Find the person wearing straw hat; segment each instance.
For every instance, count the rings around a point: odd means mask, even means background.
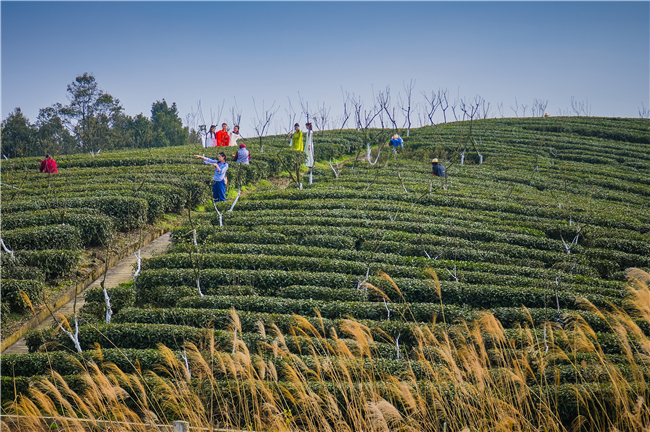
[[[432,166],[432,172],[433,176],[436,176],[445,178],[446,176],[446,172],[445,167],[441,164],[439,162],[437,158],[433,158],[431,162]]]
[[[390,142],[390,144],[393,148],[396,151],[398,147],[403,147],[403,140],[398,134],[394,134],[391,139]]]

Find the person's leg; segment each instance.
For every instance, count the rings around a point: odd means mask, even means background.
[[[217,182],[213,182],[212,185],[213,198],[215,201],[219,201],[218,196],[218,184]]]
[[[226,201],[225,192],[226,194],[226,186],[225,181],[221,181],[216,183],[217,187],[217,201]]]

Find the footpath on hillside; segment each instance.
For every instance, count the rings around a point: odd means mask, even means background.
[[[133,280],[133,265],[138,262],[134,254],[130,254],[106,272],[105,288],[110,288],[115,287],[120,284]],[[170,243],[171,231],[142,247],[141,258],[149,258],[165,251]],[[28,352],[24,337],[8,348],[1,354],[19,354]],[[91,284],[83,291],[77,295],[76,302],[77,311],[81,308],[85,302],[84,298],[86,290],[99,286],[104,278],[103,274]],[[73,313],[75,299],[72,299],[56,312],[66,315]],[[37,329],[43,329],[51,327],[53,323],[52,316],[39,325]]]

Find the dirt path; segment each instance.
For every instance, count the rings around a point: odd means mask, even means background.
[[[137,263],[136,257],[131,254],[107,271],[106,276],[105,287],[110,288],[132,280],[133,276],[133,265]],[[147,258],[164,253],[170,243],[170,231],[145,246],[141,250],[141,258]],[[1,353],[8,354],[26,353],[28,352],[24,337]],[[57,311],[64,315],[73,314],[74,298]],[[85,290],[77,295],[77,311],[85,303],[84,296]],[[39,325],[38,329],[48,328],[52,326],[52,318],[50,317]],[[89,285],[87,289],[99,286],[104,277],[102,276]]]

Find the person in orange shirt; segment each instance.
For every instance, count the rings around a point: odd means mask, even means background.
[[[227,124],[223,122],[222,126],[222,130],[218,131],[216,135],[217,146],[228,146],[229,144],[229,134],[227,128]]]

